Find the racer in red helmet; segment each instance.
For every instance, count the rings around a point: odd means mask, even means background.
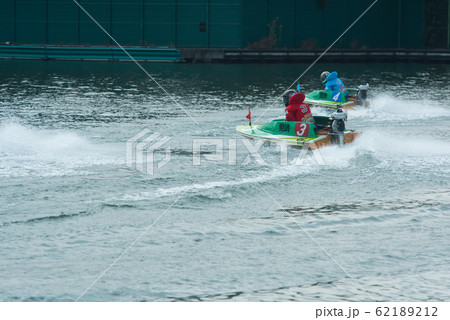
[[[314,119],[309,106],[306,102],[304,104],[305,94],[301,92],[299,92],[292,95],[289,100],[288,104],[285,110],[286,112],[286,121],[314,122]]]

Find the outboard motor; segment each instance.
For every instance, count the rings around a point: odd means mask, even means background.
[[[358,87],[357,98],[357,104],[360,105],[364,105],[364,104],[367,99],[367,92],[369,88],[369,84],[365,84],[367,85],[361,85]]]
[[[344,132],[346,128],[345,127],[345,122],[347,119],[347,115],[343,110],[339,108],[336,112],[331,115],[331,129],[333,136],[332,143],[336,143],[337,142],[341,145],[345,144],[344,143]]]

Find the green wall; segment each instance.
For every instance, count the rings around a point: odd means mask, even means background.
[[[12,0],[2,0],[0,3],[0,43],[9,41],[10,42],[14,42],[14,4]]]
[[[425,0],[425,26],[423,36],[425,47],[430,48],[450,48],[450,0]]]
[[[73,8],[73,3],[68,1],[54,0],[48,0],[48,5],[42,4],[42,7],[47,7],[47,26],[48,30],[47,35],[47,43],[54,44],[78,44],[78,11]]]
[[[277,18],[273,35],[276,39],[275,48],[327,48],[374,0],[79,0],[80,4],[123,46],[157,46],[213,48],[244,48],[253,43],[258,43],[269,36],[269,24]],[[115,44],[85,13],[80,10],[72,0],[0,0],[0,43],[9,42],[13,44],[92,45],[110,46]],[[334,48],[423,48],[422,34],[424,27],[424,12],[425,0],[381,0],[336,44]]]
[[[154,46],[175,46],[177,42],[177,26],[175,22],[177,15],[176,0],[154,1],[147,1],[144,1],[143,14],[143,45]]]
[[[257,42],[263,37],[267,37],[269,33],[268,24],[277,18],[277,47],[298,48],[326,48],[336,40],[374,1],[370,0],[329,0],[325,1],[311,0],[244,0],[244,20],[243,24],[244,46]],[[335,46],[335,48],[423,48],[423,42],[421,37],[424,26],[424,0],[379,0],[353,27]],[[283,26],[280,32],[279,26]],[[319,3],[324,3],[322,7]]]
[[[208,19],[209,25],[208,41],[209,47],[226,47],[229,45],[236,47],[240,47],[242,41],[241,37],[242,19],[242,9],[241,0],[230,0],[226,1],[222,0],[210,0],[209,15]]]
[[[44,5],[44,0],[15,0],[15,30],[16,42],[21,43],[46,43],[46,9]]]

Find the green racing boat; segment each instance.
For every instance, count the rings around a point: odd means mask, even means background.
[[[352,143],[360,134],[354,130],[347,130],[344,123],[347,119],[347,114],[340,108],[330,116],[314,116],[314,123],[291,121],[285,121],[285,119],[276,119],[264,124],[245,125],[237,126],[236,131],[240,134],[248,138],[255,139],[261,139],[274,142],[281,142],[292,146],[305,147],[316,149],[321,147],[335,144],[342,145]]]
[[[360,85],[357,89],[353,88],[348,88],[348,96],[339,91],[335,92],[333,91],[319,90],[308,93],[305,98],[304,102],[309,104],[311,106],[321,107],[335,109],[341,108],[344,109],[352,109],[356,107],[361,106],[368,107],[370,104],[367,98],[367,92],[369,88],[369,84],[364,85]]]

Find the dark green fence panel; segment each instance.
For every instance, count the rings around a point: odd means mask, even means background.
[[[296,31],[295,29],[297,47],[307,49],[313,49],[321,46],[322,28],[322,14],[319,8],[317,1],[306,0],[302,0],[297,2],[296,19]]]
[[[142,45],[144,40],[143,35],[143,22],[144,4],[142,0],[112,0],[112,12],[111,16],[112,26],[112,35],[121,45],[134,46]]]
[[[403,32],[409,32],[401,28],[399,21],[399,0],[387,1],[385,0],[378,3],[367,13],[367,19],[365,22],[367,27],[366,32],[368,35],[366,40],[368,44],[367,47],[372,48],[395,48],[400,46],[399,38]],[[415,17],[418,23],[421,17],[423,20],[423,10]],[[408,3],[420,1],[422,0],[409,1],[411,0],[400,0]],[[416,36],[420,39],[420,31]],[[373,41],[369,41],[370,38]]]
[[[16,43],[21,44],[46,44],[46,0],[16,0]]]
[[[245,47],[260,40],[263,37],[268,37],[268,28],[267,26],[269,18],[268,17],[268,0],[243,0],[242,5],[242,23],[243,27],[241,33],[242,31],[242,46]]]
[[[209,47],[216,48],[238,48],[241,44],[241,2],[238,0],[209,0],[209,26],[207,26],[207,30],[209,39]]]
[[[208,46],[208,0],[178,0],[177,11],[177,47],[202,47],[207,48]]]
[[[123,46],[164,46],[218,48],[235,48],[251,46],[261,49],[280,48],[326,49],[374,0],[166,0],[79,0],[80,4]],[[71,0],[0,0],[0,43],[10,42],[19,44],[82,45],[105,46],[115,45],[105,33]],[[433,47],[430,36],[439,37],[439,46],[447,46],[448,30],[448,0],[435,1],[440,5],[439,14],[440,24],[428,22],[425,27],[425,0],[380,0],[333,48],[422,48],[424,42],[422,35],[425,29],[428,39],[427,46]],[[270,26],[273,21],[272,37],[275,42],[265,41],[270,35]]]
[[[47,23],[47,43],[57,45],[73,45],[78,43],[78,10],[76,4],[70,1],[52,0],[47,0],[47,16],[48,14]]]
[[[374,19],[375,14],[378,10],[377,6],[381,4],[379,0],[378,3],[366,13],[364,17],[359,20],[348,32],[346,36],[349,47],[356,49],[357,48],[375,48],[380,44],[374,35],[374,31],[377,30],[378,24],[383,23],[391,24],[391,20],[388,16],[393,14],[397,15],[397,9],[394,13],[388,12],[383,13],[384,18],[380,21],[379,17]],[[349,25],[352,23],[367,9],[368,5],[366,1],[356,0],[348,0],[349,4],[349,8],[348,21]],[[394,0],[391,2],[395,2],[398,0]]]
[[[277,46],[281,47],[310,49],[315,48],[326,48],[330,45],[372,4],[374,0],[330,0],[326,1],[312,0],[258,1],[246,0],[243,5],[243,43],[256,42],[263,37],[267,37],[269,33],[269,24],[278,16],[277,28],[282,24],[281,40],[278,36]],[[394,48],[398,47],[415,48],[420,48],[424,45],[421,37],[424,21],[424,0],[409,1],[405,0],[380,0],[367,12],[357,24],[335,44],[334,48]]]
[[[424,4],[425,16],[424,26],[422,35],[423,37],[424,46],[428,48],[450,48],[450,0],[426,0]]]
[[[143,33],[144,45],[153,46],[175,46],[176,42],[176,0],[167,0],[165,1],[161,0],[157,1],[153,0],[145,0],[144,7],[144,29]]]
[[[85,13],[80,10],[79,31],[79,36],[80,44],[87,45],[110,45],[113,43],[110,39]],[[111,15],[110,0],[98,0],[92,1],[88,0],[78,1],[95,20],[109,33],[111,33]]]
[[[422,30],[424,29],[424,19],[423,19],[425,7],[425,0],[417,0],[413,1],[401,0],[401,24],[400,47],[407,48],[423,48]],[[442,9],[443,17],[445,19],[445,13]],[[445,39],[445,35],[443,38]]]
[[[269,8],[268,21],[269,26],[266,26],[267,33],[272,36],[276,42],[276,47],[291,47],[295,46],[296,40],[296,30],[295,26],[296,20],[296,0],[287,0],[283,1],[271,0],[269,4]]]
[[[0,43],[14,43],[14,0],[2,0],[0,3]]]
[[[323,11],[322,18],[322,36],[321,47],[326,48],[330,46],[349,26],[348,12],[348,1],[339,1],[336,0],[332,1],[328,1]],[[345,47],[345,38],[338,41],[332,48],[341,48]],[[361,2],[366,2],[366,0],[361,0]]]
[[[347,37],[348,41],[348,46],[355,49],[360,48],[393,48],[397,47],[398,39],[398,0],[392,0],[388,1],[384,0],[376,3],[354,26],[348,33]],[[349,24],[356,20],[368,7],[373,2],[371,1],[349,0]]]

